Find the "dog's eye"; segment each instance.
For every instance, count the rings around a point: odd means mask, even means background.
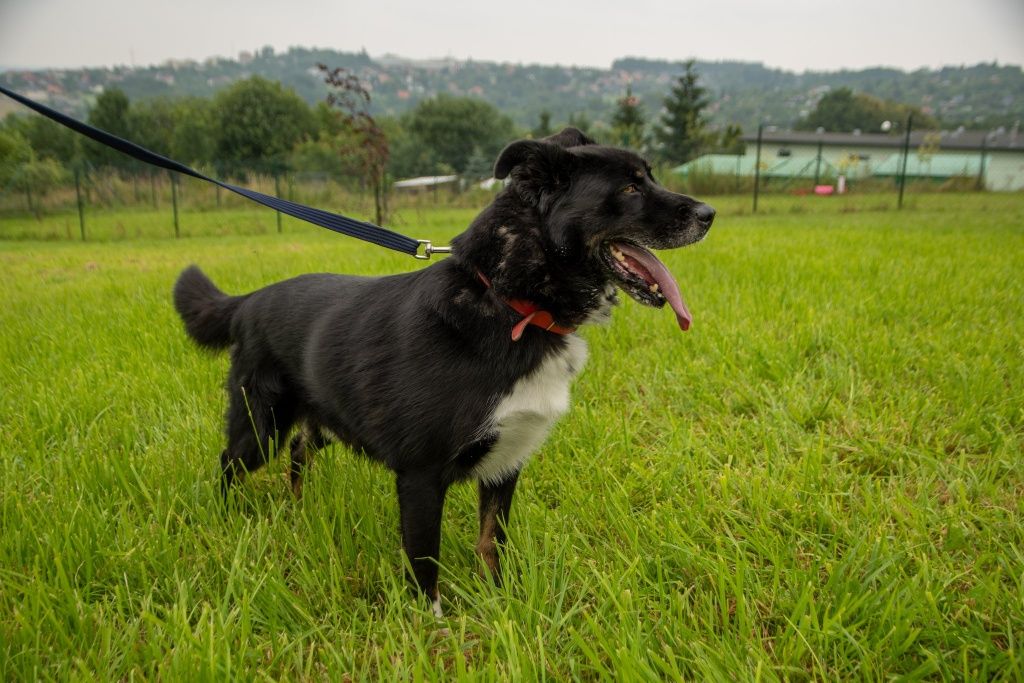
[[[630,184],[625,187],[622,191],[627,194],[640,192],[639,187],[635,184]]]

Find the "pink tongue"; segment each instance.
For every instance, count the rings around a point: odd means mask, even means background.
[[[676,314],[679,327],[684,331],[688,330],[692,321],[692,316],[683,300],[678,286],[672,275],[660,260],[647,250],[624,243],[615,243],[615,247],[644,267],[659,286],[660,291]]]

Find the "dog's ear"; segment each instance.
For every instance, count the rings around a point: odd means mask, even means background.
[[[545,157],[554,155],[561,150],[554,149],[552,145],[542,141],[526,140],[520,140],[507,145],[499,155],[494,167],[494,178],[499,179],[507,178],[517,166],[529,164],[540,168],[549,165]]]
[[[575,127],[566,127],[562,131],[544,138],[542,140],[564,148],[597,144],[594,140]]]
[[[575,162],[573,155],[561,147],[544,141],[521,140],[509,144],[500,154],[495,164],[494,178],[503,179],[511,176],[512,186],[523,199],[538,206],[543,198],[567,187]]]

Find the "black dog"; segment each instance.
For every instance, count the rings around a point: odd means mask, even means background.
[[[691,317],[668,270],[646,248],[677,248],[703,239],[715,214],[711,207],[657,185],[645,160],[628,151],[598,145],[571,127],[543,141],[514,141],[497,158],[494,177],[512,181],[454,242],[452,256],[417,272],[377,278],[322,274],[303,275],[242,296],[226,296],[194,265],[183,271],[174,288],[174,302],[189,335],[202,347],[231,348],[232,364],[228,380],[227,445],[221,456],[224,491],[244,473],[264,465],[274,445],[298,424],[299,431],[290,444],[292,488],[299,494],[306,460],[333,435],[396,472],[403,545],[417,583],[441,612],[437,581],[442,508],[448,485],[465,478],[478,480],[480,533],[477,549],[496,580],[500,578],[496,545],[504,542],[506,524],[519,471],[569,404],[569,383],[586,360],[586,343],[572,332],[581,324],[608,319],[618,286],[644,305],[672,307],[684,331]]]

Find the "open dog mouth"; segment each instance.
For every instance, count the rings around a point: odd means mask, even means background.
[[[667,301],[675,313],[679,327],[684,331],[688,330],[692,322],[692,315],[683,300],[677,283],[665,265],[651,252],[640,246],[624,242],[608,242],[602,252],[606,263],[620,288],[641,304],[656,307],[663,307]]]

